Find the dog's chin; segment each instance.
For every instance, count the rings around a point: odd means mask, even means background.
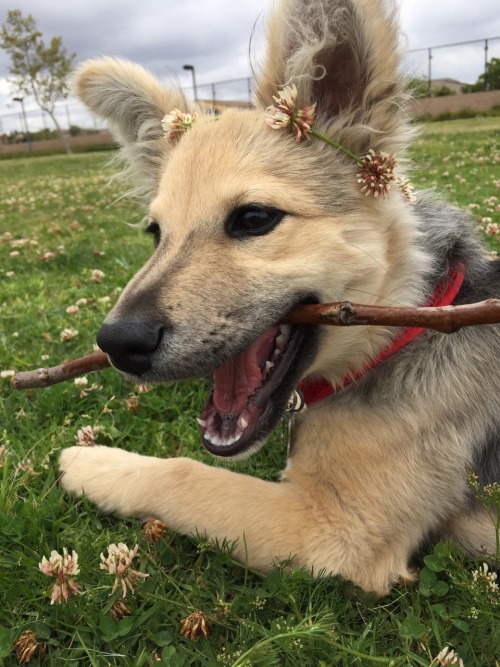
[[[214,388],[204,407],[199,423],[202,433],[202,442],[208,451],[218,457],[246,458],[260,449],[285,412],[290,398],[298,382],[305,372],[316,352],[318,335],[316,327],[280,325],[271,327],[245,350],[214,373]]]

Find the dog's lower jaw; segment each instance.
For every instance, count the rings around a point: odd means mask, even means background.
[[[203,444],[214,456],[245,458],[259,449],[284,414],[291,395],[316,352],[318,340],[317,328],[305,327],[273,326],[246,350],[225,365],[225,369],[214,372],[214,389],[204,407],[200,423]],[[253,378],[253,384],[247,381],[247,374]]]

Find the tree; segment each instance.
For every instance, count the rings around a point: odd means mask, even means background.
[[[430,96],[429,88],[429,84],[428,80],[422,77],[414,77],[409,80],[408,86],[411,93],[415,98],[421,98]]]
[[[32,16],[24,17],[20,10],[9,10],[6,23],[0,27],[0,46],[9,54],[11,61],[9,72],[12,76],[10,82],[14,87],[16,92],[26,95],[33,96],[39,107],[50,116],[65,146],[67,153],[71,152],[68,142],[58,122],[54,112],[56,102],[67,97],[68,93],[67,78],[72,66],[76,53],[68,54],[60,37],[52,37],[50,44],[46,46]]]
[[[500,58],[493,58],[488,62],[486,64],[486,71],[478,77],[478,79],[476,83],[462,87],[462,92],[467,93],[488,90],[500,90]]]

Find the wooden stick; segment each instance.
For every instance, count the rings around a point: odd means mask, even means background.
[[[12,378],[11,383],[16,389],[43,388],[81,376],[87,373],[103,369],[110,367],[110,363],[106,354],[102,352],[97,352],[57,366],[46,368],[40,368],[32,371],[20,372],[16,373]]]
[[[447,334],[452,333],[465,326],[500,323],[500,299],[495,298],[471,304],[452,306],[414,308],[410,307],[385,307],[354,304],[347,302],[298,306],[283,318],[283,323],[298,324],[322,324],[338,326],[365,325],[428,328]]]
[[[452,333],[463,327],[468,326],[500,323],[500,299],[489,299],[478,303],[454,306],[410,308],[411,307],[385,307],[354,304],[346,302],[297,306],[283,318],[282,323],[309,325],[327,325],[340,326],[363,325],[429,328],[447,334]],[[90,372],[104,369],[111,366],[106,353],[98,352],[61,365],[24,372],[19,372],[14,375],[11,382],[16,389],[42,388],[80,376]]]

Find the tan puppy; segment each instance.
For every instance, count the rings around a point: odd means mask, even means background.
[[[397,23],[392,8],[380,0],[280,0],[268,24],[268,56],[257,84],[257,108],[225,111],[217,121],[201,112],[190,129],[164,137],[161,120],[175,108],[187,113],[196,111],[176,89],[166,89],[140,66],[109,58],[85,62],[75,75],[78,94],[91,110],[107,119],[121,144],[136,191],[145,201],[157,250],[129,284],[98,334],[98,342],[116,367],[136,381],[157,382],[214,374],[214,388],[200,419],[203,443],[215,456],[244,456],[261,446],[285,411],[290,395],[305,376],[325,378],[335,386],[356,375],[356,381],[313,405],[297,421],[290,458],[281,483],[271,483],[185,459],[155,459],[109,447],[69,448],[61,454],[62,484],[70,492],[86,495],[102,509],[124,515],[160,517],[182,533],[206,532],[211,539],[238,540],[236,554],[255,568],[269,569],[276,560],[293,558],[295,565],[345,577],[367,590],[383,593],[400,578],[411,578],[408,560],[425,540],[452,536],[473,554],[494,552],[494,528],[475,503],[465,481],[468,470],[475,467],[483,484],[500,479],[498,394],[500,375],[494,370],[500,349],[499,329],[493,325],[465,330],[449,336],[427,331],[396,351],[391,348],[402,332],[378,327],[278,327],[276,323],[297,303],[350,300],[378,305],[422,305],[453,281],[457,266],[461,275],[454,294],[455,304],[479,300],[500,293],[499,263],[485,261],[467,216],[423,193],[412,207],[394,182],[387,198],[366,196],[357,180],[360,166],[353,157],[317,138],[298,142],[288,129],[276,130],[265,123],[264,112],[283,85],[296,85],[298,108],[317,105],[314,128],[356,156],[397,152],[400,168],[413,133],[407,117],[408,98],[400,71]],[[381,362],[387,349],[395,352]]]

